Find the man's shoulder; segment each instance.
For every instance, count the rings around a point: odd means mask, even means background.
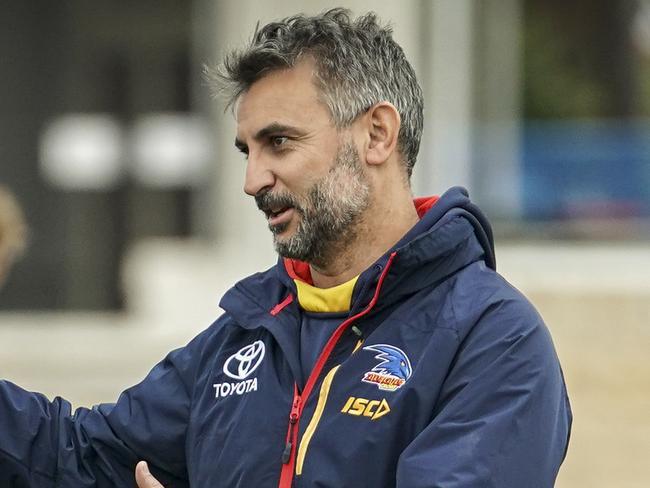
[[[279,266],[276,264],[266,269],[255,272],[236,281],[232,287],[224,293],[222,299],[233,293],[242,293],[253,297],[266,295],[270,289],[283,288],[287,287],[282,282]]]
[[[525,295],[506,280],[503,276],[486,266],[481,262],[477,262],[460,271],[455,277],[450,287],[448,300],[452,308],[459,336],[466,336],[475,326],[493,323],[505,333],[523,333],[544,325],[541,317],[535,307]]]

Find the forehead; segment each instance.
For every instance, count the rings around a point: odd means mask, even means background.
[[[325,123],[330,124],[330,116],[327,108],[318,97],[318,91],[314,83],[313,72],[313,63],[308,61],[302,61],[292,68],[272,72],[254,83],[239,99],[236,110],[236,115],[238,138],[243,138],[265,126],[274,123],[307,128]]]

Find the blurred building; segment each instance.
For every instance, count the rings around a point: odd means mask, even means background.
[[[199,238],[211,246],[229,247],[242,257],[258,253],[273,259],[263,219],[242,191],[244,161],[232,148],[234,121],[219,102],[211,100],[201,74],[203,63],[215,63],[226,48],[245,41],[258,20],[265,21],[299,11],[315,12],[341,3],[360,13],[371,7],[394,25],[395,35],[417,70],[426,97],[425,132],[413,185],[416,194],[439,193],[451,185],[464,184],[495,221],[497,233],[511,238],[616,239],[647,239],[650,232],[650,3],[646,0],[591,1],[523,0],[417,0],[370,5],[360,0],[342,2],[285,0],[280,2],[226,1],[151,1],[83,0],[12,2],[4,9],[0,32],[0,125],[0,180],[14,190],[25,207],[32,231],[29,252],[0,294],[1,309],[119,309],[125,305],[119,270],[134,244],[153,237]]]

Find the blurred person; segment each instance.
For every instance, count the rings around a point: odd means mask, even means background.
[[[258,28],[249,46],[230,54],[211,78],[232,104],[237,124],[235,145],[245,154],[247,165],[244,189],[266,216],[279,258],[277,266],[239,281],[220,301],[225,314],[183,348],[171,352],[141,383],[125,391],[115,403],[72,411],[68,402],[27,392],[6,381],[0,383],[0,481],[3,486],[88,487],[265,487],[545,487],[552,487],[567,448],[571,415],[562,373],[549,333],[531,304],[496,273],[491,226],[463,189],[452,188],[439,198],[412,198],[410,179],[419,148],[423,118],[422,95],[413,70],[392,35],[371,13],[353,20],[346,10],[336,9],[314,17],[299,15]]]
[[[13,263],[24,251],[26,242],[26,224],[22,211],[13,195],[8,189],[0,184],[0,287],[4,284]]]

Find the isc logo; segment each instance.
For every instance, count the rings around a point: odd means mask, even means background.
[[[351,415],[368,417],[375,420],[389,413],[390,411],[390,407],[385,399],[379,400],[371,400],[363,398],[349,397],[342,409],[341,412]]]

